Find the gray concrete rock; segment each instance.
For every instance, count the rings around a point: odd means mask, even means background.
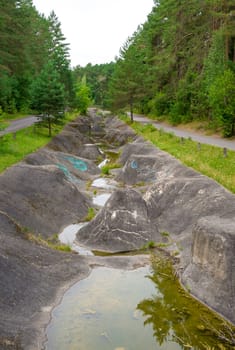
[[[152,155],[150,156],[156,155],[159,153],[156,147],[155,147],[150,143],[145,141],[144,142],[142,138],[139,138],[133,142],[129,143],[125,145],[121,148],[121,153],[118,161],[123,165],[127,162],[129,158],[134,156],[135,155],[145,155],[143,156]]]
[[[134,185],[142,182],[151,183],[155,182],[157,179],[157,174],[156,170],[157,166],[157,158],[153,156],[149,155],[139,155],[135,154],[130,156],[126,162],[124,166],[119,172],[114,180],[122,182],[128,185]]]
[[[89,267],[86,261],[80,256],[73,254],[64,253],[38,245],[26,239],[19,226],[8,216],[4,213],[0,211],[0,310],[0,349],[39,349],[39,340],[44,338],[44,327],[46,326],[59,289],[65,285],[88,274]],[[3,344],[9,344],[5,348]]]
[[[116,117],[109,117],[105,119],[105,134],[104,141],[114,145],[119,146],[123,145],[129,141],[133,140],[137,138],[137,136],[133,130],[124,123],[121,121]]]
[[[90,135],[90,131],[91,127],[90,128],[91,122],[90,117],[86,116],[79,116],[77,119],[71,122],[65,126],[64,130],[67,131],[74,131],[72,132],[80,131],[78,132],[84,135],[84,134],[88,136]]]
[[[62,170],[53,165],[38,166],[34,166],[23,164],[19,164],[10,168],[0,176],[0,210],[4,212],[15,220],[23,227],[36,233],[46,237],[58,232],[67,225],[80,220],[87,214],[88,209],[91,205],[87,197],[79,191],[77,187],[72,182],[67,180]]]
[[[99,167],[95,165],[93,161],[79,157],[67,153],[51,151],[51,149],[43,148],[38,151],[27,156],[24,161],[28,164],[35,165],[55,165],[64,172],[64,173],[69,180],[79,185],[79,179],[84,181],[93,180],[94,176],[100,173]],[[94,150],[90,152],[95,153]]]
[[[141,247],[148,242],[152,240],[156,240],[158,236],[158,230],[156,226],[151,223],[148,216],[148,212],[146,204],[141,195],[137,191],[130,189],[123,190],[116,190],[112,195],[106,204],[93,220],[80,230],[77,234],[77,241],[89,247],[94,249],[113,252],[137,249]]]
[[[118,162],[125,165],[119,172],[115,179],[129,185],[133,185],[142,182],[150,183],[162,181],[163,179],[167,181],[173,177],[188,176],[192,177],[197,175],[197,173],[189,168],[187,168],[174,158],[165,152],[161,151],[148,142],[144,142],[140,140],[141,141],[131,143],[126,145],[122,148],[122,152]]]
[[[224,218],[219,216],[210,216],[199,219],[193,230],[193,241],[191,262],[184,272],[182,278],[184,284],[188,286],[193,294],[201,300],[230,320],[235,324],[235,263],[234,259],[235,245],[235,215],[233,220]]]
[[[235,199],[233,195],[215,182],[204,176],[200,175],[195,172],[194,176],[180,177],[173,176],[172,178],[160,180],[149,189],[144,196],[147,203],[150,217],[150,220],[157,223],[158,226],[161,231],[167,231],[173,234],[180,235],[184,232],[192,232],[192,228],[199,218],[210,215],[215,215],[227,217],[233,217],[235,210]]]
[[[77,153],[80,157],[92,160],[94,161],[99,160],[104,158],[104,156],[102,152],[100,151],[99,147],[95,144],[84,144],[80,146],[79,146],[77,150]]]
[[[75,155],[79,156],[78,152],[77,151],[79,147],[80,146],[86,143],[90,143],[90,141],[89,137],[84,134],[82,134],[77,130],[74,128],[70,127],[70,129],[65,130],[61,132],[61,133],[57,135],[48,143],[47,147],[55,151],[58,151],[67,153],[71,153]]]

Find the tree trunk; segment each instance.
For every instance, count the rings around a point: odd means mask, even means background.
[[[133,117],[133,97],[131,97],[130,102],[130,110],[131,122],[132,124],[134,120]]]
[[[49,136],[50,138],[52,134],[51,127],[51,120],[49,116],[48,119],[48,126],[49,132]]]

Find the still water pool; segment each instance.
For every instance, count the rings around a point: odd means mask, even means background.
[[[51,323],[47,330],[48,340],[46,349],[51,350],[70,350],[74,349],[81,350],[93,350],[128,349],[132,350],[145,349],[156,349],[156,342],[153,337],[151,325],[142,326],[145,319],[137,308],[138,303],[143,299],[149,297],[156,292],[155,286],[146,276],[149,272],[149,267],[144,267],[131,271],[126,271],[101,267],[94,269],[89,277],[73,286],[65,295],[61,304],[54,310]],[[181,349],[176,343],[172,343],[171,347],[164,345],[158,349]]]
[[[190,349],[198,350],[235,349],[235,335],[234,330],[215,314],[187,294],[174,279],[170,266],[164,263],[163,265],[155,262],[152,267],[143,267],[130,271],[100,267],[93,270],[89,277],[79,282],[67,291],[60,305],[54,309],[51,322],[47,329],[48,340],[45,346],[47,350],[141,350],[145,349],[152,350],[167,350]]]

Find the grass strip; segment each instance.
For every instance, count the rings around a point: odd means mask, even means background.
[[[40,148],[44,146],[57,134],[63,129],[64,125],[73,120],[78,116],[74,113],[67,113],[65,118],[62,124],[53,126],[53,130],[52,137],[48,137],[48,129],[45,127],[38,127],[32,126],[25,129],[22,129],[12,134],[7,134],[1,137],[0,138],[0,172],[2,172],[7,168],[20,161],[26,156],[31,153],[36,151]]]
[[[225,157],[221,148],[214,146],[203,144],[199,145],[197,142],[193,141],[189,138],[183,140],[172,133],[168,133],[162,130],[163,129],[158,130],[151,124],[142,125],[141,123],[137,122],[129,123],[129,118],[121,116],[121,119],[127,123],[140,135],[144,137],[144,139],[151,141],[156,147],[172,155],[186,165],[218,182],[231,192],[235,194],[235,152],[231,150],[227,150],[227,156]]]

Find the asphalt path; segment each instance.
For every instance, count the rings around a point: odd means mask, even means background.
[[[5,129],[2,131],[0,131],[0,136],[10,133],[13,133],[21,129],[27,128],[28,127],[32,125],[36,122],[38,121],[38,117],[32,115],[27,117],[12,121],[10,125]]]
[[[198,132],[184,130],[179,127],[175,127],[169,126],[163,123],[156,122],[142,115],[140,115],[134,114],[134,121],[136,121],[145,124],[151,124],[158,129],[161,129],[167,132],[170,132],[175,134],[176,136],[186,138],[190,138],[195,141],[201,144],[207,144],[235,151],[235,140],[230,140],[224,139],[218,136],[207,136],[202,134]]]

